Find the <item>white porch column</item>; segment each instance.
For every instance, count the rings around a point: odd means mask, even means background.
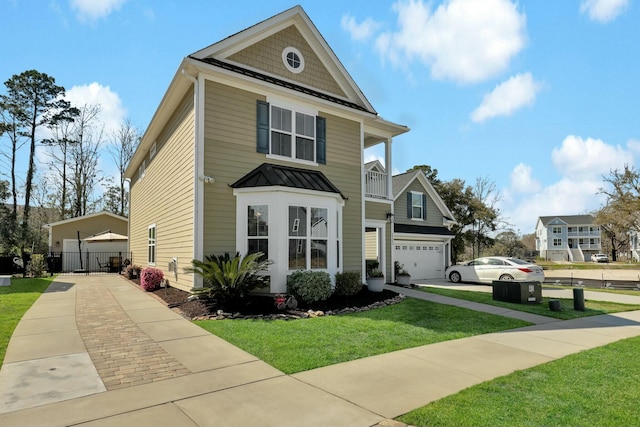
[[[393,200],[392,187],[392,139],[390,138],[385,141],[385,167],[387,174],[387,199]],[[393,214],[393,206],[391,210]]]

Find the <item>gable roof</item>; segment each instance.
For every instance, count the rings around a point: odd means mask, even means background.
[[[555,216],[543,216],[539,217],[538,221],[542,223],[545,227],[549,225],[557,219],[562,223],[569,225],[590,225],[594,224],[595,218],[589,214],[584,215],[577,215]]]
[[[207,80],[221,81],[226,85],[263,94],[272,94],[299,99],[303,102],[317,103],[320,108],[338,109],[349,115],[354,115],[363,122],[365,148],[374,145],[387,138],[391,138],[409,131],[408,127],[391,122],[379,116],[301,7],[296,6],[189,55],[182,60],[141,139],[139,144],[125,171],[125,177],[131,179],[179,104],[194,86],[198,89],[194,94],[194,106],[199,93],[204,93],[200,84]],[[273,36],[275,40],[285,30],[291,30],[314,58],[317,65],[335,90],[317,87],[315,74],[308,74],[302,82],[291,77],[263,69],[257,65],[252,66],[239,62],[236,57],[245,49],[252,48]],[[264,54],[261,49],[254,49],[259,54]],[[202,106],[198,104],[197,109],[201,111]],[[271,60],[275,57],[272,51]]]
[[[375,169],[379,172],[383,173],[385,172],[385,168],[379,160],[375,160],[370,162],[365,163],[364,167],[366,171],[370,171],[374,169]]]
[[[252,72],[234,62],[231,58],[234,54],[272,35],[292,26],[298,31],[312,51],[320,60],[347,98],[342,101],[329,95],[328,99],[374,114],[378,114],[351,77],[321,34],[301,6],[297,5],[215,43],[190,55],[189,58],[209,62],[213,65],[220,66],[226,63],[229,70],[242,73]],[[272,83],[301,91],[307,90],[309,94],[320,96],[321,92],[296,84],[288,82],[283,79],[261,73],[251,77],[263,79],[268,76]]]
[[[343,199],[347,199],[337,187],[320,171],[309,170],[287,166],[264,163],[229,186],[233,188],[245,188],[262,187],[279,186],[340,194]]]
[[[46,224],[42,227],[51,227],[70,223],[89,219],[105,215],[112,217],[116,219],[119,219],[125,222],[128,222],[128,218],[117,215],[107,211],[103,211],[81,216],[72,218]]]
[[[425,191],[432,199],[444,217],[452,222],[456,222],[453,215],[433,186],[427,179],[422,170],[415,170],[408,172],[392,176],[392,190],[394,199],[394,203],[399,198],[413,182],[417,180],[421,184]]]

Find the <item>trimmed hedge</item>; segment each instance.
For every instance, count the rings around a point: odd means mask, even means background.
[[[307,303],[311,303],[328,299],[331,295],[333,291],[329,274],[325,272],[315,271],[296,271],[290,275],[287,281],[288,292],[297,298]]]

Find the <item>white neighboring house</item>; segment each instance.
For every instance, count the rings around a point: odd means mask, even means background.
[[[542,216],[538,218],[536,229],[536,249],[542,258],[552,261],[591,261],[591,255],[601,252],[602,248],[601,241],[601,227],[595,223],[595,218],[591,215],[569,215],[567,216]]]

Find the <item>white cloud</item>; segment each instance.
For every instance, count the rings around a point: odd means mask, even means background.
[[[612,21],[625,11],[629,4],[629,0],[583,0],[580,6],[580,12],[588,14],[589,18],[593,21],[601,23],[607,23]]]
[[[626,164],[633,164],[633,154],[620,146],[614,146],[606,143],[599,139],[588,138],[584,139],[578,136],[570,135],[562,143],[561,148],[554,148],[551,155],[553,164],[560,174],[568,178],[576,181],[585,180],[596,180],[601,181],[602,175],[608,175],[611,170],[621,168]]]
[[[86,105],[91,106],[98,105],[100,108],[99,122],[104,125],[105,131],[109,133],[118,129],[122,123],[126,116],[126,111],[118,94],[112,91],[109,86],[103,86],[96,82],[90,84],[79,86],[74,86],[70,89],[66,91],[66,99],[72,103],[76,107],[81,108]]]
[[[341,27],[350,34],[352,39],[358,41],[365,41],[371,38],[376,31],[383,25],[370,18],[368,18],[359,24],[356,22],[355,18],[346,13],[341,20]]]
[[[532,176],[532,168],[531,166],[520,163],[514,169],[511,173],[510,180],[511,189],[516,193],[535,193],[541,189],[541,185],[539,181],[535,180]]]
[[[533,232],[538,216],[584,214],[597,210],[604,204],[606,197],[598,192],[603,185],[603,176],[607,176],[611,170],[622,168],[626,164],[633,164],[636,151],[640,146],[640,141],[629,140],[626,149],[606,143],[601,140],[570,135],[564,139],[560,147],[554,149],[551,154],[551,160],[559,175],[559,179],[545,186],[541,185],[533,175],[533,171],[528,165],[520,164],[515,167],[511,175],[511,183],[509,188],[503,191],[506,196],[501,200],[500,207],[502,213],[515,228],[526,234]],[[530,192],[524,190],[535,187],[535,190]]]
[[[631,152],[632,151],[634,154],[639,155],[640,155],[640,140],[632,139],[627,142],[627,146]]]
[[[568,179],[562,179],[534,193],[501,204],[500,209],[512,225],[523,234],[534,233],[537,218],[541,216],[558,215],[576,215],[588,213],[599,208],[604,201],[604,196],[597,193],[601,185],[601,181],[575,181]]]
[[[108,15],[112,12],[119,9],[127,0],[70,0],[70,4],[71,8],[77,10],[79,19],[95,20]]]
[[[480,105],[471,113],[471,118],[474,122],[478,123],[497,116],[508,116],[518,110],[535,102],[536,96],[542,86],[541,83],[535,81],[530,73],[515,75],[508,80],[497,85],[492,92],[485,95]]]
[[[511,59],[524,48],[526,41],[526,16],[517,11],[517,5],[507,0],[447,0],[431,11],[431,3],[426,3],[421,0],[400,0],[393,6],[398,15],[398,30],[394,32],[386,32],[377,37],[376,46],[382,57],[388,59],[395,65],[403,67],[404,63],[416,59],[430,68],[432,76],[437,79],[450,80],[465,83],[481,81],[499,74],[507,68]]]

